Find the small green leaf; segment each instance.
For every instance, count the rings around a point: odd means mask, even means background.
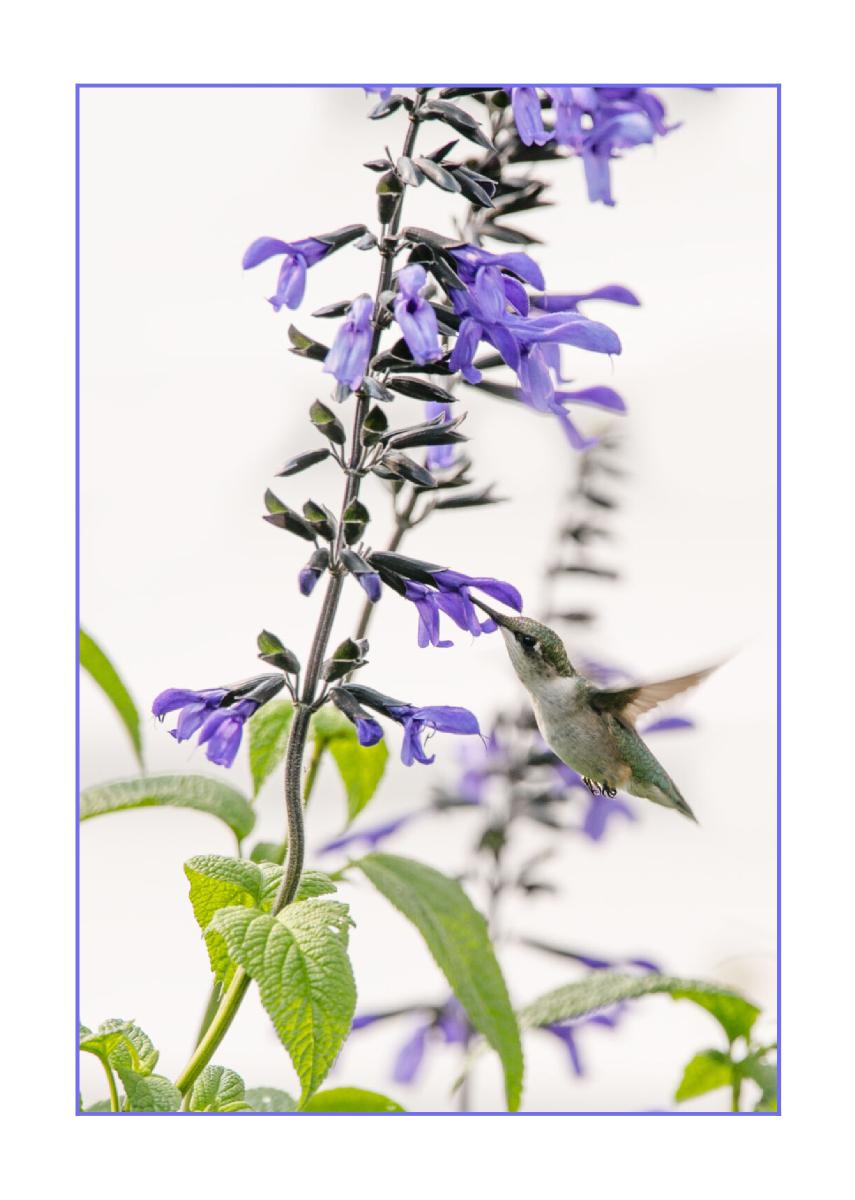
[[[355,728],[347,718],[335,708],[328,706],[316,713],[312,720],[310,730],[316,748],[328,750],[334,761],[345,788],[347,797],[347,824],[349,825],[371,800],[384,774],[388,758],[388,750],[383,740],[370,747],[360,746]]]
[[[406,1111],[400,1104],[386,1096],[375,1092],[357,1088],[341,1087],[316,1092],[300,1110],[310,1112],[344,1113],[349,1112],[399,1113]]]
[[[196,920],[205,935],[212,971],[220,982],[227,984],[232,975],[233,963],[223,939],[209,928],[215,913],[222,909],[237,906],[268,911],[278,890],[284,868],[268,861],[256,862],[217,855],[194,856],[184,864],[184,870],[190,884],[190,899]],[[295,902],[337,890],[332,881],[323,872],[307,870],[302,875]]]
[[[498,1053],[503,1065],[508,1109],[518,1110],[522,1091],[523,1061],[519,1029],[483,916],[475,909],[460,884],[423,864],[393,855],[374,853],[355,863],[375,887],[417,927],[472,1023]]]
[[[101,1024],[95,1033],[84,1026],[80,1027],[80,1050],[94,1054],[117,1071],[130,1070],[143,1077],[150,1075],[159,1058],[159,1054],[147,1034],[138,1026],[131,1022],[119,1019],[109,1019]]]
[[[259,841],[252,848],[250,852],[250,860],[257,863],[267,861],[282,865],[287,847],[287,842],[276,843],[264,841]]]
[[[214,915],[209,931],[222,939],[232,960],[242,966],[258,984],[261,1000],[290,1056],[302,1086],[301,1103],[305,1101],[326,1077],[350,1028],[356,1001],[355,983],[347,951],[349,919],[347,906],[337,901],[311,899],[287,906],[276,916],[240,907],[222,909]]]
[[[679,1102],[699,1096],[722,1087],[731,1086],[733,1078],[733,1065],[728,1055],[718,1050],[713,1049],[697,1053],[685,1067],[682,1079],[675,1093],[675,1100]]]
[[[166,775],[119,781],[89,788],[82,793],[80,799],[80,820],[85,820],[108,813],[153,806],[188,808],[205,812],[220,819],[242,840],[251,830],[255,822],[255,815],[247,799],[236,789],[217,780],[199,775]]]
[[[738,1036],[747,1036],[760,1010],[736,992],[714,984],[654,974],[636,976],[600,971],[588,978],[559,988],[537,999],[520,1012],[522,1028],[531,1028],[581,1016],[619,1001],[657,993],[669,994],[675,999],[688,999],[710,1012],[721,1025],[730,1040]]]
[[[253,784],[254,797],[258,795],[263,784],[284,758],[287,749],[290,727],[293,715],[293,704],[285,699],[264,705],[249,721],[249,758]]]
[[[235,1072],[226,1068],[211,1064],[206,1066],[193,1085],[189,1099],[188,1110],[195,1112],[211,1112],[228,1113],[249,1109],[250,1105],[245,1098],[244,1080]]]
[[[130,1069],[118,1069],[118,1073],[122,1081],[131,1111],[140,1112],[167,1112],[176,1111],[180,1108],[182,1097],[175,1085],[164,1076],[152,1075],[143,1076]]]
[[[111,1019],[101,1024],[95,1033],[84,1025],[80,1027],[79,1049],[84,1052],[90,1053],[100,1058],[104,1061],[108,1061],[111,1053],[125,1038],[130,1026],[129,1022],[116,1019]]]
[[[760,1087],[761,1095],[754,1109],[755,1112],[776,1112],[778,1107],[778,1071],[776,1063],[767,1061],[761,1055],[754,1054],[748,1056],[735,1066],[743,1077],[750,1079]]]
[[[93,639],[81,628],[79,634],[79,659],[81,667],[86,670],[110,700],[128,732],[140,769],[144,768],[142,749],[139,714],[127,689],[108,657]]]
[[[246,1090],[245,1097],[254,1112],[291,1112],[296,1110],[297,1106],[295,1100],[287,1093],[278,1089],[260,1087]]]

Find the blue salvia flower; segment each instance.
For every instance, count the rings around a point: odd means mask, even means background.
[[[315,238],[310,238],[291,243],[270,237],[260,237],[250,245],[244,255],[242,264],[244,269],[251,269],[277,255],[284,255],[278,278],[276,292],[269,300],[275,311],[279,311],[283,306],[292,309],[298,308],[304,296],[308,268],[315,265],[334,249],[330,244]]]
[[[402,725],[404,732],[401,753],[401,761],[408,766],[415,762],[428,765],[434,762],[436,756],[427,756],[421,739],[425,733],[445,732],[463,735],[481,735],[476,716],[466,708],[452,706],[417,706],[391,698],[362,685],[349,684],[333,690],[331,697],[336,704],[357,727],[357,736],[362,744],[371,744],[363,741],[365,730],[360,725],[359,706],[364,705]]]
[[[389,837],[393,835],[419,817],[433,809],[428,808],[403,815],[379,825],[347,833],[324,844],[319,851],[321,855],[352,847],[363,846],[369,850],[373,850]],[[377,722],[373,723],[382,738],[382,729]],[[359,741],[364,745],[373,743],[363,741],[358,728]]]
[[[396,1083],[405,1085],[413,1083],[419,1075],[428,1049],[431,1043],[451,1045],[458,1045],[465,1049],[471,1040],[474,1032],[459,1001],[453,995],[445,1004],[438,1008],[426,1005],[383,1013],[371,1013],[359,1014],[354,1018],[351,1029],[357,1031],[382,1021],[401,1016],[409,1012],[422,1012],[426,1014],[397,1052],[392,1067],[392,1078]]]
[[[239,748],[245,723],[260,707],[274,697],[284,687],[285,677],[280,674],[256,676],[232,688],[220,688],[198,691],[170,688],[159,694],[153,702],[152,712],[159,720],[172,711],[180,710],[176,728],[169,733],[179,741],[185,741],[199,731],[199,745],[206,745],[208,761],[226,767],[231,767]]]
[[[324,360],[323,371],[332,374],[340,383],[355,391],[362,382],[370,355],[372,335],[373,300],[366,294],[362,294],[351,303],[347,316],[338,331],[332,347]]]
[[[429,471],[434,472],[448,469],[454,466],[457,456],[456,448],[453,444],[429,446],[426,451],[425,466]],[[451,405],[437,401],[429,401],[426,405],[425,418],[428,422],[442,416],[445,422],[450,421],[452,416]]]
[[[624,1004],[619,1004],[608,1010],[569,1021],[537,1027],[559,1040],[566,1047],[574,1074],[578,1077],[584,1076],[585,1072],[579,1052],[576,1039],[580,1030],[587,1027],[600,1026],[612,1030],[616,1028],[624,1008]]]
[[[422,365],[441,358],[437,318],[432,306],[419,294],[428,281],[425,269],[417,263],[402,269],[397,276],[397,293],[392,305],[395,319],[400,327],[414,360]]]
[[[507,88],[510,95],[513,115],[520,140],[526,145],[543,145],[552,139],[554,134],[546,130],[543,123],[541,105],[537,90],[530,86]]]

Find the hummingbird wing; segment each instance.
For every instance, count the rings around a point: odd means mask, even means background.
[[[662,702],[698,684],[717,668],[712,667],[686,675],[655,683],[622,689],[600,689],[592,690],[590,701],[593,707],[601,712],[608,712],[633,725],[637,718],[655,707]]]

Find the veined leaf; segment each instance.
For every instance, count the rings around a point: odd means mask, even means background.
[[[302,1086],[301,1102],[305,1102],[329,1071],[350,1028],[356,1001],[355,985],[347,950],[349,918],[347,906],[335,900],[311,899],[287,906],[276,916],[241,907],[221,909],[214,916],[209,930],[222,939],[232,960],[244,968],[258,984],[261,1000],[290,1056]]]
[[[233,964],[222,937],[208,929],[216,912],[227,907],[240,906],[266,911],[270,909],[283,875],[283,868],[270,862],[255,863],[251,861],[216,855],[194,856],[185,863],[184,870],[190,884],[190,898],[196,920],[205,935],[212,971],[218,980],[227,985],[232,973]],[[323,872],[307,870],[302,876],[295,901],[336,891],[335,885]]]
[[[522,1091],[523,1061],[519,1029],[503,976],[495,955],[484,918],[474,907],[460,884],[428,866],[402,857],[377,853],[367,856],[356,863],[375,887],[417,927],[472,1023],[498,1053],[503,1065],[508,1109],[518,1110]]]
[[[733,1078],[733,1065],[728,1055],[718,1050],[713,1049],[697,1053],[685,1067],[682,1079],[675,1093],[675,1100],[679,1102],[699,1096],[726,1086],[731,1086]]]
[[[101,1024],[94,1033],[85,1026],[80,1027],[79,1050],[94,1054],[114,1069],[130,1069],[143,1076],[150,1075],[160,1056],[147,1034],[137,1025],[120,1019],[109,1019]]]
[[[250,1106],[245,1097],[245,1088],[243,1079],[235,1071],[212,1064],[205,1067],[193,1085],[187,1110],[195,1112],[209,1112],[228,1113],[244,1110],[249,1110]]]
[[[238,839],[243,839],[252,829],[255,822],[255,815],[247,799],[236,789],[215,779],[198,775],[166,775],[118,781],[89,788],[80,794],[80,820],[86,820],[102,814],[152,806],[174,807],[195,809],[219,818],[232,830]]]
[[[144,1077],[133,1070],[119,1068],[118,1073],[124,1086],[126,1096],[131,1111],[140,1112],[166,1112],[177,1111],[180,1107],[182,1098],[180,1093],[173,1083],[163,1076],[151,1074]]]
[[[360,746],[355,728],[342,713],[329,705],[316,713],[311,722],[310,731],[316,748],[327,749],[333,758],[346,791],[347,799],[347,824],[349,825],[371,800],[385,771],[388,755],[385,739],[370,747]]]
[[[249,720],[249,761],[253,781],[254,797],[258,794],[265,781],[284,758],[287,748],[290,727],[293,715],[293,704],[287,700],[278,700],[265,705]]]
[[[342,1087],[320,1091],[314,1094],[300,1110],[306,1112],[344,1113],[349,1112],[398,1113],[406,1111],[400,1104],[386,1096],[375,1092],[357,1088]]]
[[[600,971],[588,978],[556,989],[526,1006],[519,1014],[522,1028],[531,1028],[582,1016],[619,1001],[657,993],[669,994],[675,999],[688,999],[704,1008],[714,1016],[731,1040],[739,1036],[747,1037],[759,1013],[759,1009],[737,993],[715,984],[654,974],[636,976]]]
[[[297,1106],[295,1100],[287,1093],[278,1089],[260,1087],[246,1090],[245,1097],[254,1112],[291,1112],[296,1110]]]
[[[101,648],[84,630],[79,629],[79,656],[80,666],[88,672],[110,701],[125,727],[132,743],[135,755],[141,769],[144,768],[139,715],[135,705],[127,689],[110,660]]]

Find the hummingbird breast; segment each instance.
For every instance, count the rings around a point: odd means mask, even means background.
[[[574,680],[562,679],[544,689],[541,695],[532,697],[534,713],[540,732],[551,749],[563,762],[582,775],[617,789],[625,789],[632,773],[608,722],[589,704],[586,692],[586,681],[577,676]]]

